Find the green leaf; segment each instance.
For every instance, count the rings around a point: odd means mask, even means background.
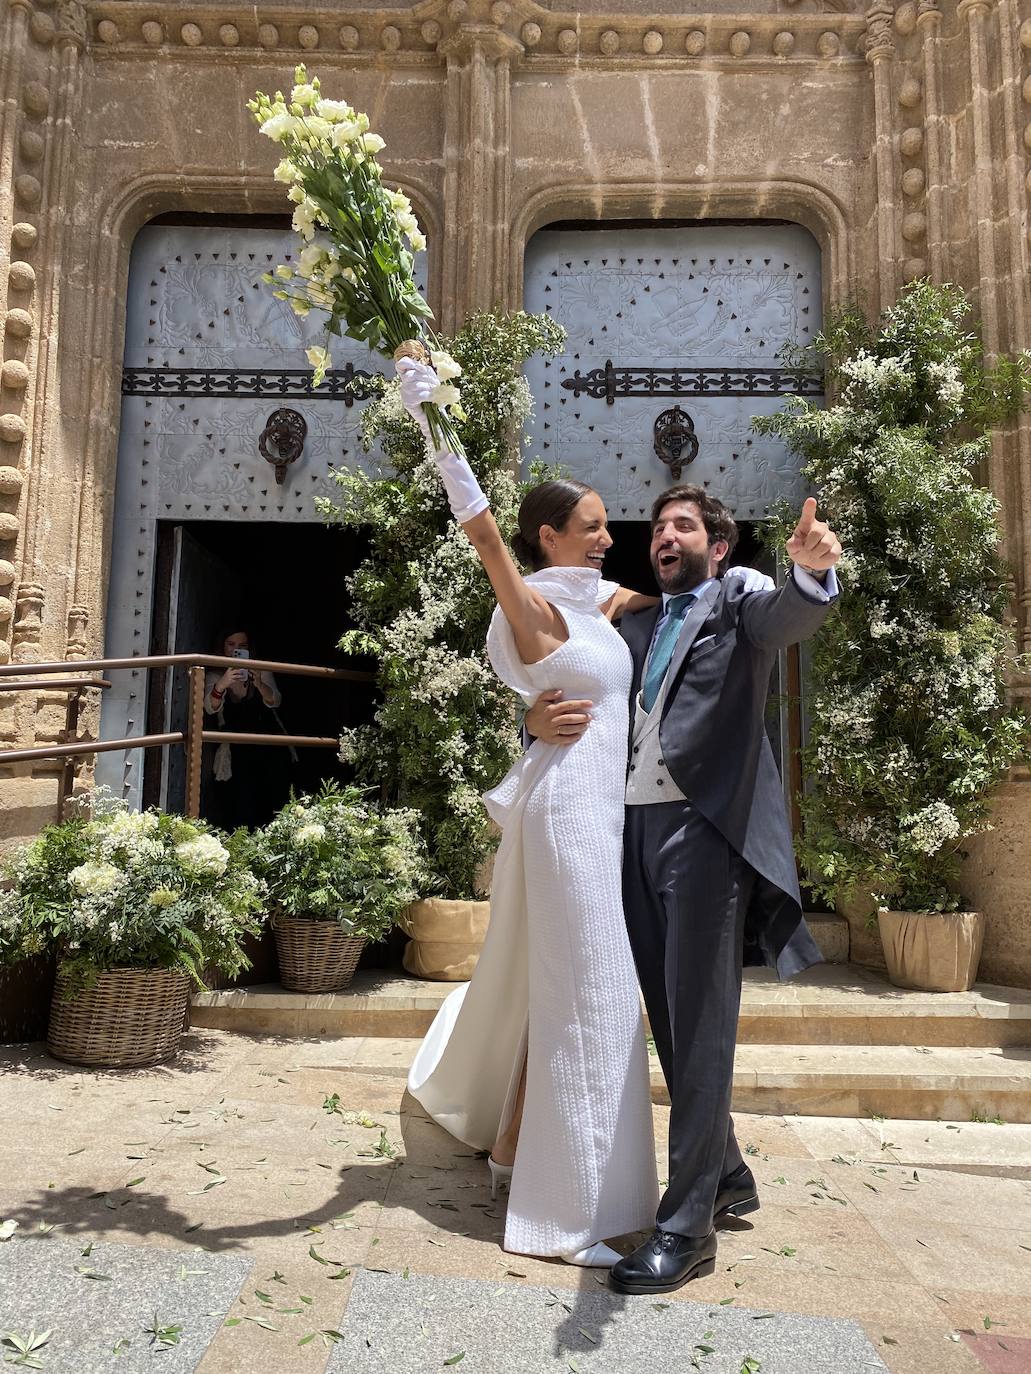
[[[465,1358],[465,1351],[459,1351],[444,1360],[442,1365],[445,1367],[457,1365],[459,1363]]]

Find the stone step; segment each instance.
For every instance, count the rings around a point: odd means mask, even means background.
[[[893,1046],[824,1046],[786,1045],[739,1045],[734,1072],[733,1106],[736,1111],[773,1115],[873,1117],[918,1120],[1031,1122],[1031,1051],[976,1048]],[[415,1038],[361,1037],[334,1042],[328,1055],[299,1048],[299,1066],[317,1069],[328,1076],[335,1072],[404,1079],[421,1040]],[[653,1102],[667,1105],[669,1098],[658,1062],[652,1052],[650,1067]]]
[[[1014,1048],[1031,1046],[1031,991],[979,984],[967,993],[938,994],[904,991],[890,985],[882,975],[853,966],[826,963],[782,985],[768,969],[750,969],[745,972],[739,1028],[740,1044],[846,1046],[945,1046]],[[301,1036],[417,1037],[423,1035],[453,984],[417,980],[389,972],[362,972],[346,992],[327,994],[293,994],[274,984],[195,994],[191,1015],[193,1025],[243,1032]]]

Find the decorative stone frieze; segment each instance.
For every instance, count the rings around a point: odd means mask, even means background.
[[[917,19],[917,7],[913,0],[904,0],[895,13],[894,22],[896,31],[903,36],[909,36],[915,32]]]
[[[121,35],[118,25],[112,20],[108,19],[104,19],[99,22],[97,26],[97,35],[101,42],[110,45],[114,45],[120,41]]]
[[[743,57],[749,53],[752,42],[750,33],[743,30],[737,30],[730,37],[728,44],[729,51],[735,57]]]
[[[824,31],[817,40],[817,51],[820,56],[826,59],[836,58],[839,54],[841,47],[840,36],[834,31]]]
[[[226,23],[220,26],[219,31],[219,37],[224,47],[231,48],[238,46],[240,41],[240,36],[238,28],[233,24]]]
[[[685,45],[685,50],[689,56],[695,57],[700,55],[705,51],[706,45],[706,35],[702,30],[694,29],[686,34]]]
[[[394,25],[387,25],[381,30],[380,40],[382,48],[388,52],[395,53],[400,49],[402,41],[402,34],[400,29]]]
[[[784,58],[790,56],[795,47],[795,37],[792,32],[781,30],[774,35],[771,45],[771,50],[776,56]]]
[[[54,41],[57,30],[55,22],[49,14],[37,11],[32,16],[30,23],[30,33],[33,39],[41,45],[48,46]]]
[[[41,160],[45,151],[45,142],[41,135],[31,129],[24,129],[21,133],[19,139],[19,152],[22,159],[30,163],[35,163]]]
[[[24,86],[22,92],[22,105],[28,115],[40,118],[46,115],[49,109],[50,101],[50,93],[46,86],[37,81],[29,81]]]
[[[8,310],[5,322],[5,328],[7,333],[16,338],[25,338],[31,334],[33,321],[30,312],[20,307]]]
[[[664,38],[662,33],[656,30],[650,30],[646,32],[642,41],[642,49],[644,53],[650,56],[655,56],[662,52],[664,44]]]
[[[569,56],[577,51],[579,44],[578,36],[575,30],[571,29],[563,29],[559,31],[556,41],[556,45],[559,52],[564,55]]]
[[[39,204],[42,196],[42,186],[40,181],[30,174],[22,173],[15,177],[14,185],[15,199],[21,205],[31,208]]]
[[[340,48],[347,52],[353,52],[358,48],[360,41],[360,35],[358,29],[352,25],[344,25],[338,29],[338,40]]]
[[[602,53],[607,56],[613,56],[619,51],[621,42],[619,33],[613,29],[603,31],[599,40],[599,47]]]
[[[540,44],[542,37],[542,30],[540,25],[534,22],[530,21],[523,25],[520,34],[523,44],[529,49],[535,48]]]
[[[298,29],[298,41],[302,49],[306,51],[313,51],[319,47],[320,39],[320,31],[315,25],[305,24]],[[386,36],[386,30],[384,30],[384,41]],[[383,46],[387,46],[386,41]]]
[[[141,35],[145,43],[153,47],[159,46],[164,40],[164,29],[161,23],[154,20],[146,20],[141,27]]]
[[[179,32],[182,42],[189,47],[196,47],[202,44],[204,37],[203,31],[200,26],[191,22],[182,25]]]
[[[427,20],[420,26],[420,33],[425,43],[431,47],[435,47],[442,37],[443,31],[441,24],[436,20]]]

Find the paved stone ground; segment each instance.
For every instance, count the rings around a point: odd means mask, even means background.
[[[822,1340],[837,1341],[847,1363],[814,1365],[823,1374],[857,1374],[878,1357],[893,1374],[1025,1374],[1031,1369],[1031,1126],[739,1116],[738,1133],[760,1182],[763,1207],[754,1220],[722,1233],[716,1273],[656,1305],[645,1299],[612,1302],[600,1274],[509,1254],[499,1249],[503,1212],[490,1202],[483,1163],[424,1118],[395,1074],[346,1062],[340,1042],[245,1036],[207,1030],[190,1032],[176,1065],[129,1073],[95,1073],[57,1064],[38,1046],[0,1048],[0,1218],[18,1226],[0,1245],[0,1331],[53,1333],[38,1353],[39,1367],[59,1372],[197,1370],[202,1374],[437,1368],[469,1346],[458,1365],[473,1370],[576,1368],[583,1374],[652,1370],[666,1317],[678,1369],[738,1374],[748,1353],[762,1374],[803,1374]],[[405,1363],[373,1361],[371,1341],[389,1343],[407,1330]],[[598,1340],[555,1341],[554,1330],[576,1322]],[[765,1313],[856,1322],[869,1345],[844,1321],[798,1324]],[[655,1110],[662,1177],[666,1110]],[[550,1365],[526,1361],[548,1336]],[[429,1328],[424,1360],[411,1333]],[[428,1303],[438,1303],[435,1322],[418,1316]],[[522,1365],[515,1330],[525,1331]],[[741,1330],[756,1330],[753,1350]],[[504,1313],[508,1334],[494,1334]]]

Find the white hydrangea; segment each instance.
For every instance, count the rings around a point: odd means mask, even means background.
[[[914,848],[929,855],[937,853],[945,843],[960,836],[961,832],[960,822],[951,807],[943,801],[935,801],[920,811],[905,818],[903,823],[909,827],[910,840]]]
[[[112,892],[125,882],[124,874],[112,864],[106,863],[87,862],[72,869],[68,875],[70,884],[80,893],[87,896],[103,896]]]
[[[174,852],[184,870],[196,876],[219,876],[224,873],[228,865],[230,856],[228,851],[215,836],[208,834],[201,834],[192,839],[176,844]]]

